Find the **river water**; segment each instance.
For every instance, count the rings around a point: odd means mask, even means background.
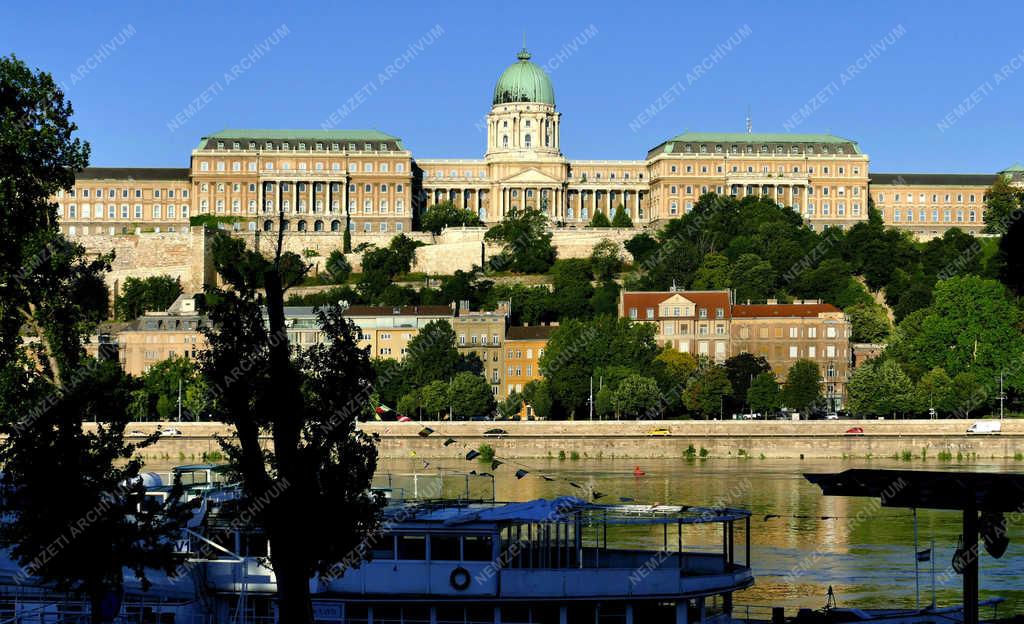
[[[725,504],[750,510],[753,514],[751,525],[752,561],[757,584],[734,598],[737,605],[821,608],[825,604],[827,588],[832,585],[840,606],[915,606],[915,566],[912,510],[878,507],[877,500],[822,496],[819,488],[803,479],[803,472],[834,472],[852,468],[881,468],[988,471],[1024,471],[1023,463],[980,460],[963,465],[947,462],[904,462],[892,460],[762,460],[758,459],[642,460],[640,467],[647,475],[634,477],[635,460],[531,460],[528,466],[505,464],[493,472],[496,500],[511,501],[580,494],[566,479],[591,487],[607,495],[599,502],[617,502],[621,496],[643,503],[706,505]],[[962,523],[959,512],[918,511],[919,550],[935,544],[936,592],[939,605],[959,603],[962,577],[948,571]],[[998,561],[986,553],[981,556],[982,597],[1002,596],[1008,601],[999,606],[999,615],[1024,612],[1024,527],[1010,526],[1010,547]],[[377,473],[410,473],[429,474],[439,468],[489,471],[489,464],[459,461],[435,461],[426,467],[421,459],[382,460]],[[663,546],[662,529],[611,534],[610,541],[657,550]],[[721,545],[721,531],[688,531],[685,546]],[[931,562],[919,564],[921,604],[931,602]],[[743,530],[737,529],[737,558],[742,560]],[[490,493],[490,486],[482,482],[473,494]],[[521,466],[532,472],[520,480],[514,474]],[[560,478],[549,482],[537,477],[541,471]],[[983,608],[982,617],[991,615],[991,609]]]

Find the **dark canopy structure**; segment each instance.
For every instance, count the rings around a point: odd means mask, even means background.
[[[978,624],[979,512],[986,514],[1001,514],[1007,512],[1024,512],[1024,475],[1008,473],[866,469],[853,469],[838,473],[808,473],[804,475],[807,480],[819,486],[825,496],[871,497],[880,499],[882,506],[961,511],[963,516],[964,557],[963,562],[963,607],[965,624]]]

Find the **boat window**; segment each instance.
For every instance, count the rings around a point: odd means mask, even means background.
[[[398,535],[398,559],[403,560],[426,560],[426,535]]]
[[[345,609],[346,621],[351,624],[366,624],[369,620],[368,607],[367,605],[352,603],[346,603],[344,609]]]
[[[373,543],[372,548],[372,560],[392,560],[395,558],[394,551],[394,537],[391,535],[385,535]]]
[[[460,556],[459,537],[456,535],[431,535],[431,559],[438,561],[460,561]]]
[[[467,561],[489,561],[493,558],[491,536],[476,536],[468,535],[463,537],[463,559]]]

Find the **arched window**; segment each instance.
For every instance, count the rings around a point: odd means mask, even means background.
[[[307,225],[306,221],[302,220],[300,220],[297,224],[297,229],[298,231],[303,232],[307,230]]]
[[[531,136],[530,134],[526,134],[524,138],[524,143],[525,147],[530,148],[531,146]]]
[[[337,232],[341,230],[341,224],[339,220],[332,220],[331,225],[331,231],[333,232]]]
[[[314,223],[314,231],[318,232],[322,232],[323,230],[323,222],[320,220],[316,220]]]
[[[503,147],[507,148],[508,146],[508,137],[507,135],[503,135],[502,139],[502,143]]]
[[[273,230],[273,221],[271,220],[265,220],[263,224],[263,230],[267,232],[269,232]]]

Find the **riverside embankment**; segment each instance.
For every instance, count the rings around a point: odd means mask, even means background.
[[[361,424],[363,431],[378,434],[381,458],[455,458],[486,443],[501,457],[510,459],[551,457],[608,458],[678,458],[686,456],[776,458],[925,458],[930,459],[991,458],[1024,460],[1024,420],[1005,420],[999,435],[972,435],[965,432],[975,420],[859,420],[794,422],[786,421],[674,421],[431,422],[425,424],[435,432],[426,437],[418,435],[423,426],[415,423],[379,422]],[[191,461],[220,450],[215,436],[231,435],[231,428],[211,423],[166,423],[182,432],[181,436],[165,437],[141,452],[146,458]],[[154,432],[158,423],[132,423],[128,431]],[[845,433],[853,427],[863,428],[862,436]],[[443,446],[446,437],[457,439],[457,443]],[[491,429],[502,429],[503,435],[487,434]]]

